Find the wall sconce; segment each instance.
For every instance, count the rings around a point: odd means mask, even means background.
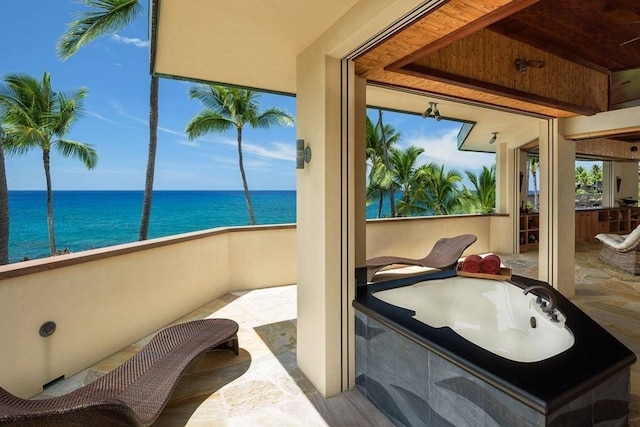
[[[307,145],[305,148],[304,139],[296,139],[296,169],[304,169],[304,163],[309,163],[311,159],[311,148]]]
[[[621,185],[622,180],[620,176],[616,177],[616,185],[617,191],[619,194]]]
[[[528,60],[521,58],[516,58],[514,62],[514,66],[517,72],[522,73],[526,73],[529,67],[542,68],[546,65],[546,61],[536,60]]]
[[[52,335],[55,332],[56,328],[56,323],[52,321],[48,321],[41,325],[41,326],[39,330],[39,335],[42,337],[48,337]]]
[[[500,132],[492,132],[493,134],[492,138],[489,140],[489,144],[493,144],[495,143],[497,139],[497,134]]]
[[[423,112],[422,117],[423,118],[431,117],[436,119],[438,121],[442,120],[442,118],[439,111],[437,107],[437,103],[433,102],[429,102],[429,107]]]

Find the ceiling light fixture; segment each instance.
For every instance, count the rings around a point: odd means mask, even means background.
[[[425,118],[430,117],[434,118],[438,121],[442,120],[442,118],[439,111],[437,107],[437,103],[433,102],[429,102],[429,107],[422,113],[422,117]]]
[[[500,132],[493,132],[493,136],[492,137],[489,141],[489,144],[491,144],[495,143],[497,139],[497,134]]]

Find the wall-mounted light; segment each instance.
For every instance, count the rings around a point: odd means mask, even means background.
[[[520,73],[526,73],[529,67],[542,68],[546,65],[546,61],[536,60],[528,60],[521,58],[516,58],[514,62],[514,66],[516,70]]]
[[[48,321],[41,325],[41,326],[39,330],[39,334],[41,337],[45,337],[45,338],[50,336],[55,332],[56,328],[56,323],[52,321]]]
[[[422,117],[425,118],[430,117],[434,118],[438,121],[442,120],[442,118],[439,111],[437,107],[437,103],[433,102],[429,102],[429,107],[422,113]]]
[[[308,146],[305,147],[304,139],[296,139],[296,169],[304,169],[304,163],[309,163],[311,159],[311,148]]]
[[[493,135],[489,141],[489,144],[491,144],[495,143],[497,139],[497,134],[500,132],[493,132]]]
[[[620,192],[621,184],[622,180],[621,177],[617,176],[616,179],[616,189],[618,193]]]

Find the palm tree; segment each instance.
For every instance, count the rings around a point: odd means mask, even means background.
[[[461,181],[462,177],[460,173],[454,169],[445,171],[444,164],[438,167],[435,163],[431,163],[425,166],[425,182],[424,187],[426,191],[425,197],[421,200],[434,215],[450,215],[462,212],[462,205],[460,196],[460,192],[456,184]]]
[[[593,164],[589,172],[590,178],[591,183],[596,187],[598,183],[602,183],[603,178],[603,174],[601,166],[598,164]]]
[[[378,127],[380,131],[382,147],[383,158],[383,162],[387,170],[390,170],[390,166],[388,152],[388,146],[386,136],[385,128],[383,124],[382,115],[382,110],[378,108]],[[395,192],[393,188],[389,188],[389,193],[390,207],[391,213],[391,217],[396,217],[395,206],[395,200],[394,194]]]
[[[470,210],[480,213],[491,213],[495,212],[496,190],[495,163],[490,168],[483,166],[482,171],[476,176],[472,171],[466,170],[465,174],[475,189],[471,190],[463,185],[463,198],[465,202],[469,203]]]
[[[1,126],[0,128],[0,265],[8,264],[9,262],[8,250],[9,242],[9,211],[8,190],[6,176],[4,152],[4,132]]]
[[[96,39],[116,32],[126,27],[143,12],[140,0],[79,0],[85,7],[97,9],[79,13],[77,19],[69,24],[67,30],[58,40],[57,49],[58,56],[64,60],[76,53],[80,47]],[[150,84],[149,135],[149,145],[140,229],[139,234],[139,240],[147,240],[151,211],[157,142],[159,83],[159,79],[152,74]]]
[[[22,154],[36,147],[42,150],[47,192],[47,219],[49,231],[49,244],[51,256],[55,254],[55,239],[53,215],[52,187],[50,169],[50,153],[53,148],[63,157],[73,157],[82,161],[88,169],[94,168],[98,158],[96,151],[90,146],[79,142],[63,139],[83,111],[83,100],[87,93],[85,87],[68,93],[56,92],[52,90],[49,74],[45,70],[41,82],[31,76],[23,74],[11,74],[4,78],[5,85],[0,88],[0,103],[4,111],[4,120],[8,137],[12,143],[5,147],[9,154]]]
[[[531,156],[533,157],[529,157],[529,169],[532,176],[534,195],[534,210],[538,211],[538,198],[537,177],[537,173],[539,166],[539,157],[535,156]]]
[[[190,99],[198,99],[206,107],[187,124],[186,132],[188,137],[192,140],[208,133],[222,133],[235,127],[237,134],[237,146],[239,165],[249,217],[252,226],[256,224],[255,217],[248,186],[243,162],[242,141],[242,132],[245,125],[255,128],[269,128],[273,126],[293,125],[294,121],[292,116],[280,108],[272,107],[260,113],[257,100],[259,93],[251,90],[236,88],[230,88],[214,85],[198,85],[190,88],[189,93]]]
[[[575,178],[576,184],[577,184],[582,187],[581,188],[589,184],[589,175],[585,168],[582,166],[577,166],[575,169]]]
[[[419,189],[422,175],[422,171],[418,164],[418,158],[425,150],[414,146],[409,146],[406,150],[402,150],[395,148],[390,148],[390,162],[393,166],[394,173],[393,180],[396,186],[402,193],[402,198],[398,203],[398,214],[407,216],[425,213],[421,206],[414,204],[414,195]]]
[[[366,139],[367,145],[366,152],[366,156],[370,163],[369,184],[368,182],[367,197],[368,200],[373,200],[375,192],[378,197],[378,217],[382,215],[383,197],[393,186],[393,169],[388,159],[388,149],[399,140],[401,135],[390,125],[380,127],[380,120],[375,126],[367,115],[366,122]],[[395,216],[395,201],[390,196],[391,216]],[[387,152],[387,162],[385,162],[385,152]]]

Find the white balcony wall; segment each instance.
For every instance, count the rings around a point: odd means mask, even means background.
[[[296,230],[294,225],[240,227],[210,230],[19,263],[0,267],[0,386],[21,397],[29,397],[41,392],[43,385],[63,375],[68,376],[88,367],[228,292],[291,284],[296,282]],[[424,257],[439,237],[468,233],[478,235],[478,241],[469,249],[469,253],[496,251],[491,245],[491,227],[497,219],[510,221],[507,215],[459,216],[373,220],[367,221],[367,257],[389,254],[412,257]],[[40,337],[38,332],[41,324],[52,320],[58,325],[55,333],[47,338]]]
[[[469,248],[468,253],[485,253],[491,251],[491,219],[496,216],[486,215],[457,215],[453,216],[438,216],[422,218],[402,218],[371,220],[367,222],[367,258],[387,255],[400,256],[412,258],[421,258],[427,255],[438,239],[442,237],[450,237],[461,234],[473,234],[478,237],[477,241]]]
[[[8,265],[0,267],[0,386],[21,397],[28,397],[43,391],[41,386],[63,375],[69,376],[101,360],[229,291],[244,290],[296,283],[296,238],[295,225],[265,227],[242,227],[194,233]],[[57,323],[56,333],[45,339],[39,335],[39,327],[48,320]]]

